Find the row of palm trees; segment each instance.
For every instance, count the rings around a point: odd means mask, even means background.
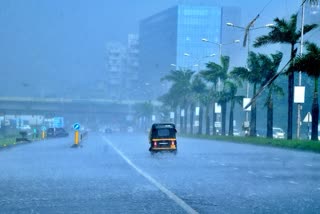
[[[283,89],[273,82],[277,73],[283,54],[279,52],[268,55],[252,52],[250,52],[247,60],[247,67],[235,67],[229,72],[229,64],[230,60],[228,56],[221,56],[220,64],[212,62],[207,63],[206,69],[196,74],[190,70],[176,70],[165,76],[162,80],[170,81],[173,84],[168,93],[161,97],[162,102],[173,109],[179,107],[186,110],[194,111],[194,106],[198,103],[206,107],[205,117],[206,121],[206,134],[210,133],[209,106],[216,102],[221,105],[222,113],[222,134],[225,135],[226,122],[225,124],[226,116],[227,104],[230,103],[229,128],[229,135],[233,135],[233,111],[236,103],[241,103],[242,97],[237,95],[237,88],[242,85],[245,80],[253,85],[253,95],[258,89],[267,84],[267,96],[265,104],[267,107],[267,136],[272,138],[273,114],[273,100],[274,94],[283,94]],[[286,71],[288,78],[288,139],[292,139],[292,124],[294,77],[294,71],[300,71],[304,72],[315,79],[314,93],[312,108],[312,140],[318,140],[318,120],[319,112],[317,88],[320,68],[320,56],[319,47],[313,43],[306,43],[307,52],[303,55],[297,55],[296,44],[300,43],[301,29],[297,29],[297,14],[293,14],[289,20],[274,18],[275,23],[268,34],[257,38],[254,43],[254,47],[259,47],[275,43],[290,44],[291,48],[290,55],[290,65]],[[256,136],[256,101],[252,101],[252,106],[250,126],[250,136]],[[305,34],[316,28],[316,24],[305,25],[303,33]],[[182,131],[186,132],[186,127],[187,120],[181,120]],[[219,80],[223,83],[221,91],[218,85]],[[215,121],[215,115],[213,110],[213,124]],[[190,125],[193,124],[193,118],[190,118]],[[200,108],[200,114],[202,114],[202,108]],[[200,131],[202,122],[200,120]]]
[[[177,107],[181,109],[190,109],[191,112],[194,112],[194,107],[197,103],[204,107],[205,111],[204,116],[206,126],[205,133],[210,135],[210,123],[209,110],[211,105],[215,107],[214,103],[217,102],[221,107],[221,134],[226,135],[226,125],[227,105],[230,104],[229,121],[229,126],[228,135],[233,136],[233,113],[236,104],[242,104],[243,96],[238,96],[238,88],[242,86],[244,81],[249,81],[254,87],[254,94],[257,87],[268,81],[277,71],[282,58],[282,53],[278,52],[270,56],[263,54],[258,54],[250,52],[247,67],[235,67],[229,72],[229,66],[230,58],[227,56],[221,56],[221,60],[220,64],[212,62],[207,63],[205,70],[195,73],[189,70],[185,70],[181,69],[172,71],[161,80],[171,81],[172,86],[168,92],[160,98],[164,105],[170,106],[172,110],[176,111]],[[272,112],[273,108],[272,104],[273,92],[281,92],[281,88],[273,83],[268,88],[268,97],[266,102],[268,107],[268,118],[271,122],[268,128],[269,137],[272,137]],[[252,104],[251,119],[251,124],[256,124],[256,115],[255,104]],[[203,113],[200,106],[199,127],[198,134],[201,134]],[[213,109],[212,123],[213,133],[216,133],[214,122],[216,121],[215,109]],[[181,131],[186,134],[186,123],[181,123],[185,118],[180,120]],[[255,137],[255,125],[250,130],[254,129],[250,134]],[[193,127],[193,118],[190,118],[190,126]],[[220,89],[219,82],[222,81],[222,89]],[[193,133],[192,128],[189,131]]]

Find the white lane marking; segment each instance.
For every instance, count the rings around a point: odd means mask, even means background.
[[[311,164],[304,164],[304,166],[310,167],[314,166]]]
[[[264,178],[267,178],[272,179],[274,177],[270,175],[265,175]]]
[[[225,164],[223,163],[219,163],[220,166],[225,166]]]
[[[320,191],[320,187],[319,187],[316,189]]]
[[[240,168],[235,167],[232,169],[237,170]]]
[[[298,182],[291,180],[289,182],[290,184],[294,184],[297,185],[298,183]]]
[[[128,158],[117,148],[107,139],[104,136],[103,138],[107,144],[113,148],[127,163],[141,175],[146,178],[149,182],[156,186],[157,188],[165,194],[171,199],[175,202],[183,209],[188,213],[192,214],[196,214],[199,213],[195,210],[180,198],[157,181],[145,172],[139,168]]]

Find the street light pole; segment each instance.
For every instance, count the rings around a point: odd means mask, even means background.
[[[302,7],[301,24],[301,37],[300,48],[300,52],[301,56],[303,54],[304,40],[304,27],[305,9],[305,1],[302,0]],[[297,108],[297,139],[300,139],[300,135],[301,121],[301,116],[302,104],[300,103],[298,103]],[[299,86],[303,85],[302,84],[302,75],[301,71],[299,71],[298,82]]]
[[[236,43],[238,43],[241,41],[239,40],[235,40],[231,42],[227,43],[221,43],[209,41],[207,38],[202,38],[202,41],[205,42],[211,43],[219,46],[219,56],[221,60],[222,54],[222,46],[229,45]],[[218,79],[218,91],[221,91],[221,86],[220,88],[221,82],[220,78],[218,78]]]
[[[205,59],[206,58],[213,57],[217,54],[212,53],[214,54],[210,54],[210,55],[197,58],[195,58],[196,64],[191,65],[194,67],[198,67],[197,71],[198,69],[198,73],[199,72],[201,68],[201,60]],[[192,57],[192,55],[188,53],[184,53],[184,56],[188,57]]]
[[[259,16],[260,15],[258,15],[249,23],[247,27],[237,26],[230,22],[226,23],[227,26],[233,27],[241,29],[245,31],[245,38],[243,42],[243,46],[245,47],[247,42],[248,48],[247,53],[247,57],[249,57],[250,51],[250,31],[263,28],[270,27],[274,25],[272,24],[267,24],[263,26],[259,27],[255,27],[255,28],[252,27],[254,23]],[[246,98],[249,98],[249,94],[250,86],[249,81],[247,82],[246,91]],[[246,111],[246,115],[245,118],[247,125],[249,121],[249,111]]]

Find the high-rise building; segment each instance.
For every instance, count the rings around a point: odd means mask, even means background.
[[[128,99],[135,99],[139,96],[138,91],[139,90],[136,90],[138,78],[139,60],[139,36],[136,34],[129,34],[128,37],[127,52],[126,63],[125,76],[126,76],[125,80],[125,84],[127,88],[128,89],[126,94]]]
[[[118,42],[108,43],[106,50],[106,68],[107,72],[106,79],[106,97],[108,98],[120,100],[129,99],[133,99],[137,96],[136,87],[136,83],[138,79],[138,73],[139,63],[138,59],[139,53],[139,40],[138,35],[134,34],[129,34],[127,44],[126,46]]]
[[[112,42],[114,43],[108,43],[106,49],[106,84],[107,92],[106,90],[107,96],[105,97],[109,98],[114,99],[123,99],[123,86],[125,67],[126,51],[126,47],[120,43]]]
[[[222,33],[224,23],[228,10],[224,11],[221,7],[214,6],[178,5],[161,12],[145,19],[140,22],[139,30],[140,42],[140,64],[139,79],[141,87],[144,87],[144,92],[148,92],[145,97],[149,99],[154,99],[165,92],[168,88],[166,84],[159,80],[173,69],[191,69],[195,71],[205,68],[205,63],[209,61],[214,61],[218,62],[221,48],[220,43],[229,42],[228,39],[232,40],[240,38],[233,38],[234,35],[227,36]],[[234,13],[235,9],[228,14],[235,20],[240,21],[239,12]],[[211,43],[201,41],[205,38]],[[215,58],[210,58],[215,54]],[[223,39],[224,35],[227,39]]]

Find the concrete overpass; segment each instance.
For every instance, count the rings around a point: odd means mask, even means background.
[[[24,97],[0,97],[0,112],[3,114],[68,114],[101,114],[128,114],[133,112],[133,108],[134,104],[139,103],[139,101],[118,101],[102,99],[80,99],[58,98],[46,98]]]
[[[76,122],[89,123],[93,121],[102,121],[102,123],[116,123],[120,124],[126,123],[129,119],[127,118],[133,118],[135,113],[134,109],[134,105],[146,101],[132,101],[128,100],[124,101],[120,101],[103,99],[81,99],[59,98],[49,98],[27,97],[0,97],[0,115],[42,115],[46,118],[49,118],[57,116],[62,116],[70,122]],[[153,102],[154,105],[159,105],[159,102]]]

